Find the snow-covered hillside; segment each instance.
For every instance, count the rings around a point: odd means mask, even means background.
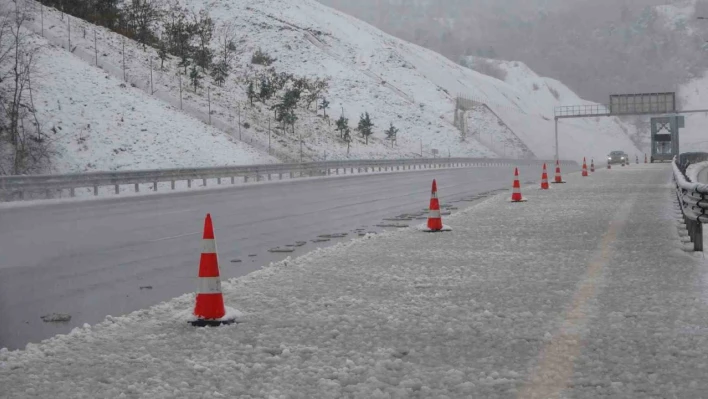
[[[242,129],[243,137],[262,149],[268,146],[268,120],[272,115],[269,104],[248,104],[246,93],[247,82],[264,72],[265,67],[251,64],[251,56],[259,47],[277,59],[272,66],[278,71],[311,78],[330,78],[330,88],[326,95],[331,105],[329,113],[335,119],[342,113],[350,119],[350,126],[356,127],[360,113],[369,112],[375,125],[373,140],[368,145],[357,135],[350,151],[351,158],[416,156],[422,152],[429,156],[432,148],[456,156],[495,156],[503,152],[503,148],[488,147],[475,139],[461,141],[462,134],[455,125],[455,98],[459,94],[484,102],[496,113],[511,130],[539,157],[549,158],[554,154],[552,112],[556,104],[576,104],[582,101],[560,83],[538,77],[530,71],[515,71],[512,64],[506,83],[456,64],[434,52],[392,37],[367,24],[311,0],[274,0],[266,2],[253,0],[179,0],[188,9],[207,9],[218,23],[235,22],[238,29],[238,49],[231,76],[223,87],[209,85],[213,124],[234,133],[238,108],[249,127]],[[299,138],[303,141],[303,154],[307,159],[342,158],[347,156],[347,145],[339,139],[334,126],[313,110],[300,109],[294,134],[272,128],[271,145],[281,159],[298,159],[300,152]],[[634,150],[623,127],[614,121],[577,120],[563,127],[560,147],[562,158],[600,157],[613,149]],[[143,88],[150,83],[150,58],[158,60],[154,49],[146,50],[126,39],[126,62],[129,81]],[[122,76],[122,39],[118,36],[98,27],[99,66]],[[154,84],[159,98],[179,105],[179,79],[175,60],[166,61],[164,71],[154,70]],[[47,36],[56,42],[67,42],[67,25],[58,12],[46,10],[44,16]],[[185,111],[206,116],[208,90],[185,88]],[[93,37],[74,34],[71,47],[75,55],[91,61],[94,56]],[[393,149],[382,133],[392,122],[399,129],[397,145]],[[560,92],[560,99],[556,100],[548,90],[534,90],[532,84],[537,81]],[[95,28],[82,21],[73,20],[73,31],[80,31],[85,27],[90,32]]]
[[[473,101],[487,103],[513,132],[539,157],[550,158],[554,152],[554,107],[566,105],[590,105],[594,103],[580,98],[564,84],[556,80],[539,76],[523,63],[492,60],[483,60],[496,66],[503,80],[491,78],[497,82],[498,90],[507,101],[482,95],[472,96]],[[559,123],[559,145],[561,157],[575,159],[584,157],[602,159],[612,150],[623,150],[630,154],[642,154],[646,149],[637,147],[632,139],[637,135],[636,128],[631,124],[614,117],[562,119]],[[478,57],[468,57],[468,64],[473,66]]]
[[[694,151],[708,151],[708,133],[706,129],[708,125],[708,113],[685,114],[685,128],[679,130],[679,140],[681,151],[687,152]],[[693,109],[695,110],[708,109],[708,73],[701,78],[696,79],[680,87],[677,94],[679,103],[682,109],[686,110]]]
[[[61,173],[95,171],[232,165],[275,162],[274,158],[265,155],[247,145],[237,141],[222,132],[180,112],[135,88],[127,87],[124,83],[89,65],[60,48],[44,45],[41,51],[37,67],[39,79],[34,93],[35,103],[41,125],[48,134],[56,154],[52,165],[53,171]]]

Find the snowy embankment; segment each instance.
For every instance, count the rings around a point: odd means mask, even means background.
[[[45,44],[40,52],[37,68],[40,72],[34,96],[39,119],[57,153],[53,162],[53,170],[59,173],[69,173],[95,171],[149,169],[235,165],[276,162],[276,160],[231,137],[227,134],[181,112],[135,88],[129,87],[119,80],[89,65],[65,51],[47,44],[40,38],[34,39]]]
[[[0,350],[0,386],[14,397],[92,398],[97,397],[167,398],[172,397],[375,398],[559,397],[561,393],[579,398],[623,397],[698,397],[708,390],[705,369],[708,352],[708,310],[699,276],[706,267],[700,259],[683,251],[677,231],[665,165],[642,165],[629,169],[601,170],[587,179],[571,173],[567,183],[545,193],[530,187],[521,188],[529,203],[509,204],[506,195],[493,197],[445,221],[455,229],[451,233],[429,234],[410,229],[367,237],[285,261],[223,284],[227,304],[246,313],[236,326],[196,329],[180,319],[193,305],[193,295],[186,295],[148,309],[79,329],[20,351]],[[219,240],[219,221],[215,219],[216,236]]]
[[[276,58],[272,66],[277,72],[291,73],[298,77],[330,79],[330,87],[326,95],[330,103],[329,115],[334,119],[343,113],[355,128],[361,113],[369,112],[375,125],[374,135],[367,146],[357,134],[350,148],[349,158],[413,157],[421,153],[430,156],[432,148],[456,156],[494,156],[504,151],[504,144],[491,147],[473,138],[462,142],[463,133],[454,125],[456,96],[460,94],[483,102],[500,114],[504,121],[538,158],[548,158],[554,154],[552,120],[553,106],[576,104],[583,101],[558,82],[547,83],[562,93],[556,99],[545,90],[546,81],[531,72],[510,72],[506,82],[486,76],[456,64],[436,53],[393,37],[361,21],[310,0],[275,0],[266,2],[251,0],[223,1],[181,0],[180,4],[194,10],[207,9],[217,24],[233,23],[239,34],[232,74],[222,88],[203,80],[204,87],[196,91],[184,87],[184,110],[203,120],[207,119],[207,86],[211,92],[212,124],[235,135],[238,111],[249,127],[240,129],[244,139],[260,149],[268,149],[268,127],[271,103],[250,105],[246,93],[247,84],[268,68],[251,64],[251,56],[259,48]],[[273,122],[271,146],[281,159],[299,159],[301,136],[305,159],[347,158],[347,145],[338,137],[334,125],[313,109],[300,109],[294,133],[278,130]],[[627,135],[631,128],[618,124],[601,122],[600,126],[593,120],[583,120],[568,127],[561,142],[562,158],[573,159],[603,155],[616,148],[633,151]],[[144,49],[130,40],[125,40],[127,76],[129,81],[149,92],[151,63],[155,96],[176,106],[180,103],[177,60],[168,60],[161,71],[155,49]],[[122,78],[122,38],[117,35],[74,18],[72,31],[81,32],[84,28],[90,33],[84,37],[74,32],[71,46],[75,55],[90,63],[94,63],[95,49],[92,31],[97,31],[98,65]],[[68,24],[56,10],[45,9],[45,33],[53,42],[67,47]],[[384,139],[383,131],[392,122],[399,130],[396,146]],[[544,90],[530,90],[536,80],[544,82]],[[501,110],[512,112],[512,121],[507,121]],[[505,128],[491,127],[504,135]],[[518,153],[520,148],[509,148],[510,153]],[[513,139],[506,144],[513,146],[519,140]]]
[[[683,115],[685,119],[685,127],[679,130],[679,136],[680,152],[685,152],[708,151],[708,140],[705,128],[708,124],[708,112],[692,113]],[[708,71],[701,76],[679,87],[677,94],[677,100],[682,110],[705,110],[708,102]]]

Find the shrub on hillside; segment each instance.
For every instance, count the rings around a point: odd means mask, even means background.
[[[269,66],[274,63],[276,59],[270,56],[270,55],[263,51],[260,48],[253,54],[252,59],[252,64],[262,65]]]
[[[558,100],[560,99],[560,96],[557,90],[549,86],[548,88],[550,93]]]

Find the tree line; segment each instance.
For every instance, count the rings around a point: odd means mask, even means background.
[[[200,81],[205,73],[210,74],[217,85],[222,86],[230,73],[232,59],[236,49],[236,27],[232,24],[225,24],[218,26],[206,10],[195,11],[182,7],[177,3],[169,4],[154,0],[39,0],[42,4],[56,8],[70,15],[107,28],[139,43],[145,48],[150,47],[157,49],[161,68],[169,57],[175,57],[179,62],[179,66],[195,88],[199,87]]]
[[[223,86],[229,76],[235,55],[238,31],[235,23],[217,25],[206,10],[195,11],[182,7],[177,3],[168,3],[157,0],[38,0],[44,5],[53,7],[73,16],[104,27],[133,40],[145,47],[155,48],[160,61],[160,69],[164,69],[166,60],[175,59],[179,70],[184,75],[195,92],[201,87],[205,75],[211,76],[215,85]],[[296,111],[298,106],[308,109],[322,110],[326,119],[329,105],[326,95],[329,85],[329,79],[299,77],[285,72],[276,72],[273,64],[278,60],[259,48],[252,54],[251,64],[261,66],[255,77],[246,80],[245,89],[249,103],[260,102],[269,107],[283,132],[288,128],[294,134],[298,116]],[[374,125],[368,113],[362,114],[356,130],[368,141],[373,132]],[[341,127],[342,116],[336,125],[342,140],[351,141],[351,134],[347,127]],[[398,130],[392,124],[385,132],[386,138],[394,144]]]
[[[36,64],[39,48],[30,37],[29,30],[23,26],[32,17],[31,10],[23,8],[25,3],[17,2],[4,2],[0,7],[0,175],[13,174],[13,175],[40,172],[49,165],[51,151],[49,138],[43,131],[37,117],[33,94],[33,88]]]

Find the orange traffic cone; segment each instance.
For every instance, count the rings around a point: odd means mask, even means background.
[[[427,228],[423,231],[430,232],[439,232],[445,230],[442,221],[440,207],[437,192],[437,185],[436,180],[433,180],[429,210],[429,215],[427,223]]]
[[[552,183],[559,184],[565,183],[566,182],[562,180],[561,173],[560,165],[559,160],[556,160],[555,181]]]
[[[591,159],[590,172],[593,173],[595,172],[594,159]]]
[[[519,173],[518,168],[515,168],[514,176],[515,176],[513,184],[513,188],[512,193],[511,202],[525,202],[526,200],[522,197],[520,189]]]
[[[547,171],[546,163],[544,163],[543,166],[542,178],[541,183],[541,189],[544,190],[548,190],[549,188],[548,178]]]
[[[213,229],[211,215],[207,214],[204,225],[203,242],[203,250],[200,258],[199,271],[198,275],[199,281],[195,307],[193,313],[197,320],[190,322],[196,326],[217,326],[223,324],[229,324],[235,320],[225,320],[226,311],[221,290],[221,285],[215,239]]]
[[[587,177],[589,176],[587,167],[586,162],[586,158],[583,159],[582,170],[582,175],[583,177]]]

